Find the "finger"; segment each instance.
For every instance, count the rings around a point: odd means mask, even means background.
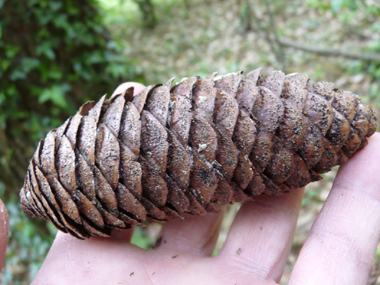
[[[231,266],[250,273],[256,278],[279,281],[281,277],[290,249],[303,196],[303,189],[296,189],[290,193],[280,196],[275,197],[269,196],[258,196],[255,201],[244,203],[238,213],[230,229],[226,242],[222,250],[219,254],[219,257],[229,261]]]
[[[297,261],[289,284],[299,284],[307,282],[307,284],[365,284],[369,275],[380,234],[380,136],[378,133],[370,138],[368,146],[356,154],[353,158],[340,168],[328,198],[325,204],[313,225]]]
[[[215,247],[219,234],[224,212],[224,206],[220,213],[208,213],[203,216],[193,216],[187,215],[185,220],[175,219],[169,220],[163,227],[159,246],[155,247],[157,251],[162,251],[169,252],[174,256],[183,253],[195,255],[211,256]]]
[[[0,273],[4,264],[8,239],[9,229],[9,216],[5,206],[1,199],[0,200]]]
[[[122,93],[127,89],[130,87],[134,87],[134,95],[136,95],[140,93],[145,87],[144,85],[139,83],[133,82],[125,82],[121,84],[120,84],[115,90],[112,95],[112,96],[118,94]]]

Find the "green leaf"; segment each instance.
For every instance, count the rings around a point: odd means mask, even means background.
[[[79,14],[79,10],[75,7],[71,1],[67,1],[66,4],[66,12],[67,10],[68,14],[73,15],[77,15]]]
[[[110,73],[113,77],[118,78],[116,77],[122,76],[126,74],[126,70],[125,66],[117,63],[110,63],[107,67],[105,71],[108,73]]]
[[[43,104],[44,103],[48,101],[50,101],[59,107],[66,109],[68,108],[68,103],[64,96],[66,92],[70,90],[70,86],[67,84],[64,84],[60,85],[55,85],[49,88],[43,90],[43,91],[39,97],[39,103]]]
[[[60,70],[58,66],[55,65],[51,67],[48,73],[48,77],[49,79],[58,80],[62,79],[63,75],[62,71]]]
[[[4,59],[0,62],[1,68],[2,71],[8,70],[7,69],[10,65],[11,61],[7,60],[8,59]]]
[[[81,63],[77,62],[75,62],[73,66],[74,71],[78,73],[82,72],[82,67]]]
[[[104,59],[101,52],[99,51],[95,51],[90,54],[89,55],[87,59],[87,62],[93,64],[94,64],[98,63],[103,62]]]
[[[331,3],[331,8],[334,13],[336,13],[340,11],[344,2],[344,0],[332,0]]]
[[[50,38],[51,40],[51,36],[47,28],[45,27],[44,27],[40,29],[37,34],[37,38],[40,39],[45,39],[43,38],[47,39]]]
[[[358,7],[357,2],[356,4],[356,0],[346,0],[348,8],[353,11],[356,11]]]
[[[23,71],[19,69],[15,69],[17,70],[13,70],[10,76],[11,81],[14,81],[26,78],[26,73]]]
[[[20,51],[20,47],[19,46],[11,45],[6,45],[5,47],[6,53],[6,57],[10,59],[14,58],[19,51]]]
[[[24,72],[27,73],[39,66],[40,62],[38,59],[34,58],[27,57],[22,59],[21,64]]]
[[[70,27],[70,23],[68,22],[67,15],[63,14],[60,14],[54,18],[53,22],[56,27],[59,28],[65,29],[65,30]]]
[[[52,48],[52,43],[50,42],[44,42],[44,43],[36,47],[36,51],[37,55],[44,55],[50,60],[56,59],[55,58],[55,54]]]
[[[53,12],[57,12],[62,6],[62,2],[52,1],[50,1],[49,4],[50,8]]]

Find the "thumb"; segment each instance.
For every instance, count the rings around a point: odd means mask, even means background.
[[[123,93],[124,91],[130,87],[134,87],[134,95],[136,95],[140,93],[145,87],[144,85],[136,82],[125,82],[121,84],[115,89],[115,90],[112,95],[113,96],[119,93]]]
[[[8,239],[9,229],[9,216],[5,206],[1,199],[0,200],[0,273],[4,264]]]

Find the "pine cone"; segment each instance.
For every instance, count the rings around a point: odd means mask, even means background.
[[[196,215],[218,211],[217,205],[249,200],[259,194],[278,195],[306,185],[322,178],[319,174],[329,171],[332,167],[343,163],[367,144],[367,138],[377,130],[376,119],[371,109],[361,103],[359,97],[348,91],[337,91],[332,83],[320,82],[308,87],[308,77],[303,74],[286,75],[279,70],[260,77],[258,68],[243,77],[242,72],[228,74],[215,81],[214,74],[202,79],[198,77],[185,78],[171,89],[172,79],[163,85],[149,86],[134,98],[132,88],[107,100],[105,95],[97,103],[89,102],[84,104],[76,115],[70,118],[60,127],[51,131],[41,141],[30,163],[20,196],[22,208],[27,215],[49,220],[59,229],[81,239],[94,235],[108,236],[112,228],[124,229],[148,221],[163,222],[167,216],[183,217],[184,212]]]

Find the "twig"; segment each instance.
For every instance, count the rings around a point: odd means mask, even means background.
[[[321,55],[326,56],[336,56],[366,61],[373,61],[380,62],[380,55],[374,54],[364,54],[354,53],[342,50],[330,49],[300,44],[290,40],[282,38],[278,38],[278,42],[282,45],[286,47],[293,48],[304,51]]]

